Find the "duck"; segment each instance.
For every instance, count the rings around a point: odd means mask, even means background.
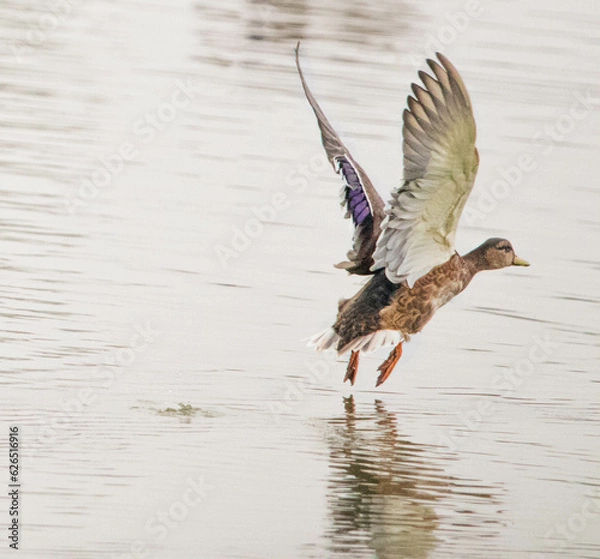
[[[386,206],[365,171],[353,157],[328,120],[309,88],[300,64],[298,43],[295,50],[295,62],[305,96],[316,118],[326,156],[343,183],[340,195],[346,218],[351,219],[354,228],[351,247],[345,260],[334,266],[354,275],[370,277],[352,298],[339,300],[337,316],[333,325],[309,339],[309,345],[319,351],[336,350],[339,356],[350,353],[344,381],[354,385],[358,371],[360,355],[391,346],[391,353],[378,368],[377,388],[387,380],[401,358],[404,344],[423,329],[437,311],[465,289],[478,272],[516,266],[529,266],[529,262],[517,256],[511,243],[503,238],[490,238],[466,254],[459,255],[455,248],[455,238],[459,220],[474,184],[479,164],[479,155],[476,146],[476,127],[470,98],[465,85],[457,70],[443,54],[435,53],[437,60],[426,59],[429,72],[418,71],[422,85],[413,82],[402,117],[403,176]]]

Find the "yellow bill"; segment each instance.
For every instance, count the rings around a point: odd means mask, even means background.
[[[530,263],[527,261],[517,256],[516,255],[512,264],[514,266],[530,266]]]

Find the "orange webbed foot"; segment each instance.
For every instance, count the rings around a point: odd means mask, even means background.
[[[392,372],[402,355],[402,346],[403,342],[400,342],[392,351],[386,360],[379,366],[378,370],[380,373],[376,383],[376,387],[380,386],[384,382],[385,382]]]
[[[355,381],[356,376],[358,369],[359,359],[359,355],[360,355],[359,351],[352,351],[348,364],[346,374],[344,378],[345,383],[348,379],[351,385],[353,385]]]

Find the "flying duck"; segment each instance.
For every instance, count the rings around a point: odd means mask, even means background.
[[[339,355],[351,352],[344,381],[355,382],[361,352],[367,353],[386,346],[393,346],[390,356],[380,365],[376,386],[380,386],[390,375],[402,355],[402,346],[412,335],[421,331],[438,309],[464,290],[477,272],[513,266],[529,266],[528,262],[516,256],[510,241],[500,238],[491,238],[467,254],[459,255],[454,248],[456,230],[463,209],[473,186],[479,163],[479,155],[475,146],[476,128],[469,95],[458,72],[445,56],[436,52],[438,61],[426,60],[432,73],[418,72],[423,86],[413,83],[403,115],[403,151],[404,175],[400,185],[393,191],[387,208],[363,169],[353,158],[329,122],[309,89],[300,66],[298,44],[296,48],[296,64],[305,95],[317,119],[325,152],[334,169],[342,178],[341,202],[354,225],[353,246],[347,254],[348,260],[335,265],[351,274],[371,276],[369,280],[352,298],[339,300],[337,317],[333,326],[312,337],[308,343],[318,351],[336,349]]]

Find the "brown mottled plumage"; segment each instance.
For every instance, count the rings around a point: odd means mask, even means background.
[[[470,100],[465,86],[455,67],[441,54],[437,54],[438,61],[426,60],[434,76],[419,71],[424,88],[412,83],[413,96],[408,96],[408,106],[403,115],[404,182],[393,193],[389,208],[384,213],[382,200],[363,170],[354,160],[335,132],[308,87],[300,68],[297,47],[296,62],[305,94],[317,118],[325,150],[335,170],[343,178],[342,203],[355,225],[353,248],[348,254],[349,261],[337,266],[356,274],[373,276],[353,298],[340,301],[337,318],[333,327],[313,337],[310,343],[318,350],[337,349],[339,354],[352,352],[345,379],[353,384],[357,373],[360,353],[391,345],[395,347],[379,369],[378,386],[388,378],[402,354],[402,344],[426,325],[438,309],[466,288],[477,272],[514,265],[527,266],[527,262],[517,257],[510,243],[506,239],[492,238],[462,257],[454,249],[454,239],[459,218],[474,184],[479,158],[475,145],[476,130]]]
[[[468,262],[456,253],[449,261],[436,267],[417,281],[412,289],[404,288],[399,289],[389,305],[380,311],[380,318],[379,329],[397,330],[403,333],[405,341],[409,341],[409,336],[420,332],[433,316],[437,309],[444,305],[465,288],[478,270],[476,270]]]

